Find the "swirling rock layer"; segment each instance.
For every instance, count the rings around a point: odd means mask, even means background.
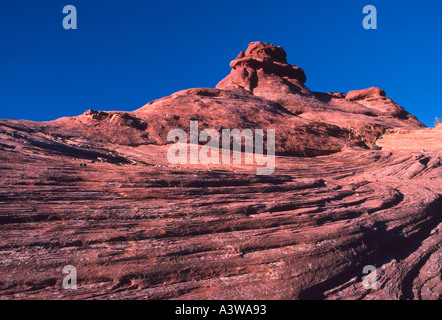
[[[90,111],[81,116],[43,123],[24,121],[0,120],[0,297],[4,299],[440,299],[442,292],[441,270],[442,186],[442,128],[426,129],[413,117],[383,95],[357,94],[357,103],[342,94],[311,93],[305,87],[300,69],[290,74],[283,49],[266,44],[255,43],[232,64],[235,70],[250,68],[257,72],[258,85],[252,90],[237,85],[227,89],[190,89],[156,101],[131,113]],[[188,129],[190,119],[198,120],[202,128],[277,128],[277,154],[275,174],[257,177],[253,165],[172,165],[167,162],[167,131],[174,128]],[[260,73],[293,82],[285,94],[267,89]],[[78,290],[63,290],[63,268],[66,264],[75,266],[78,274]],[[368,289],[364,287],[364,266],[376,267],[376,286]],[[369,150],[374,143],[383,150]]]

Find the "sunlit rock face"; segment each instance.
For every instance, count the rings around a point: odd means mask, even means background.
[[[231,74],[217,85],[217,88],[223,89],[236,88],[242,88],[256,95],[271,98],[274,94],[295,93],[303,92],[307,93],[311,92],[304,86],[307,77],[301,68],[287,64],[286,53],[281,47],[277,47],[271,44],[258,42],[250,43],[245,53],[241,51],[237,58],[229,64],[232,69]]]
[[[308,89],[304,70],[289,64],[285,50],[270,44],[254,42],[231,63],[232,72],[214,88],[199,88],[184,90],[151,102],[132,112],[90,110],[79,116],[44,123],[0,119],[0,298],[27,299],[419,299],[440,299],[442,292],[440,260],[442,197],[442,127],[427,128],[378,88],[339,93],[312,92]],[[172,142],[167,139],[170,130],[178,128],[188,132],[191,121],[198,121],[199,129],[276,129],[276,169],[271,176],[257,176],[255,166],[242,164],[174,165],[168,162],[167,153]],[[78,274],[78,290],[64,290],[62,284],[65,265],[75,266]],[[366,265],[376,269],[376,284],[368,290],[364,285]]]

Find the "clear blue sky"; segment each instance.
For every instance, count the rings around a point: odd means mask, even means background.
[[[342,92],[374,86],[382,87],[388,95],[430,127],[436,116],[442,117],[442,104],[440,96],[442,84],[442,1],[340,0],[228,1],[70,0],[9,1],[0,0],[0,118],[15,119],[48,120],[80,114],[90,108],[101,110],[134,110],[153,100],[183,89],[195,87],[213,87],[230,72],[229,62],[252,41],[268,42],[283,46],[288,53],[289,62],[304,69],[308,77],[307,86],[314,91],[337,91]],[[378,30],[367,31],[362,28],[362,8],[369,4],[376,5],[378,12]],[[62,8],[68,4],[75,5],[78,11],[78,30],[64,30]]]

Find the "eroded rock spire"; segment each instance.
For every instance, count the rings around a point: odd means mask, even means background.
[[[232,70],[230,74],[216,86],[220,89],[233,89],[238,88],[247,90],[255,95],[264,97],[278,93],[311,92],[303,85],[306,81],[306,75],[302,69],[288,63],[286,58],[287,54],[282,47],[267,43],[255,42],[251,42],[245,52],[241,51],[237,58],[230,63]]]

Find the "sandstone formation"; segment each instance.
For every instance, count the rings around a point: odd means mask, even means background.
[[[132,112],[90,110],[79,116],[41,123],[21,120],[0,120],[0,298],[5,299],[436,299],[441,299],[442,127],[427,128],[377,88],[341,93],[314,93],[306,87],[306,76],[302,69],[289,64],[284,49],[270,44],[254,42],[231,63],[232,72],[214,88],[187,89],[154,101]],[[166,156],[169,145],[167,134],[171,129],[180,128],[188,132],[190,120],[198,120],[199,128],[276,129],[276,172],[269,176],[257,176],[253,165],[170,165]],[[63,290],[63,268],[66,264],[76,266],[78,274],[78,290]],[[375,266],[377,275],[377,288],[365,289],[363,269],[368,265]]]
[[[232,69],[232,73],[218,84],[216,88],[223,89],[229,89],[242,88],[252,93],[257,96],[264,96],[278,94],[302,92],[307,93],[311,92],[303,85],[306,81],[306,76],[304,72],[301,68],[288,64],[286,58],[286,53],[282,48],[269,44],[263,44],[259,42],[253,42],[248,47],[245,53],[241,51],[237,58],[229,64]]]
[[[359,90],[351,91],[346,95],[346,99],[353,101],[364,100],[373,97],[385,97],[386,95],[385,91],[379,88],[374,87],[366,89],[362,90]]]

